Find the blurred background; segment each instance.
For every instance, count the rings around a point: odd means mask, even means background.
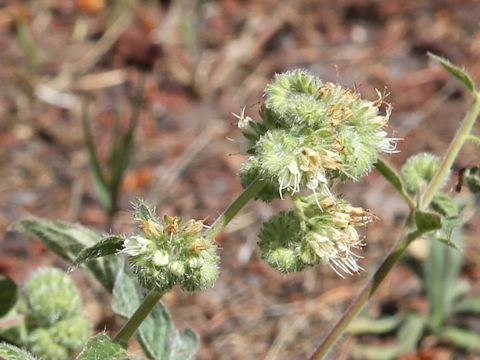
[[[146,1],[123,0],[5,1],[0,1],[0,271],[21,284],[31,270],[44,265],[68,266],[37,240],[8,230],[12,223],[29,215],[81,223],[101,230],[127,234],[133,231],[130,201],[140,196],[156,207],[159,214],[173,214],[212,222],[242,190],[236,174],[246,156],[241,153],[241,135],[232,112],[238,113],[244,105],[246,114],[256,119],[263,88],[276,72],[303,67],[325,80],[356,88],[365,98],[376,99],[375,88],[390,94],[386,100],[394,106],[389,131],[402,139],[398,146],[400,153],[388,157],[397,168],[412,154],[428,151],[442,155],[470,104],[464,87],[425,55],[429,51],[447,57],[480,80],[480,2],[473,0],[364,0],[220,1],[196,0]],[[164,298],[178,327],[193,326],[203,339],[198,359],[304,359],[311,353],[324,332],[335,321],[394,242],[407,213],[407,207],[378,174],[373,173],[359,183],[338,188],[353,204],[371,209],[380,218],[366,230],[366,246],[361,263],[366,272],[342,280],[326,266],[287,276],[270,269],[259,257],[255,241],[261,222],[287,205],[280,203],[249,205],[218,239],[222,258],[222,274],[215,288],[191,295],[175,289]],[[396,267],[365,312],[372,316],[391,315],[406,310],[421,313],[429,312],[424,286],[406,264]],[[128,145],[130,161],[116,190],[102,199],[89,167],[88,133],[101,164],[105,164],[118,133],[130,134],[133,140]],[[84,290],[88,314],[96,323],[99,330],[119,326],[106,306],[110,299],[87,274],[75,272],[76,281]],[[461,278],[468,281],[471,295],[480,293],[480,251],[478,218],[473,216],[465,233],[465,247]],[[429,335],[420,341],[418,350],[404,355],[403,359],[474,359],[476,355]],[[345,336],[332,355],[334,359],[352,359],[356,343],[389,344],[396,339],[388,335]],[[465,148],[455,169],[477,163],[479,153],[473,148]],[[421,241],[412,256],[422,259],[428,255]],[[143,102],[139,108],[134,94],[143,88]],[[456,178],[446,188],[453,194]],[[479,319],[470,327],[480,331]]]

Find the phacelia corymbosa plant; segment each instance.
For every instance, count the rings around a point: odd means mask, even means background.
[[[360,272],[359,253],[366,243],[362,229],[377,218],[373,212],[351,203],[335,191],[334,184],[359,180],[375,168],[390,182],[408,204],[410,211],[406,225],[405,238],[400,240],[337,323],[322,341],[311,358],[322,358],[372,295],[412,241],[430,232],[443,237],[454,223],[451,211],[446,211],[451,201],[440,190],[459,151],[467,139],[480,143],[470,132],[480,110],[480,98],[469,76],[443,59],[437,58],[443,66],[465,83],[473,95],[476,102],[443,158],[425,155],[408,160],[401,177],[379,156],[395,153],[398,138],[392,135],[388,125],[392,109],[379,91],[377,100],[365,100],[355,91],[320,79],[304,70],[296,70],[278,74],[265,89],[257,120],[245,114],[244,108],[238,116],[238,126],[245,138],[243,149],[250,156],[241,168],[239,175],[244,191],[209,228],[197,220],[183,220],[175,216],[159,216],[142,201],[135,201],[135,233],[127,236],[110,235],[104,236],[81,226],[30,218],[21,222],[19,228],[40,238],[53,250],[76,267],[81,265],[90,270],[112,296],[112,307],[114,312],[128,319],[113,339],[105,332],[91,338],[76,359],[92,359],[92,354],[102,353],[108,358],[131,359],[126,350],[130,337],[135,334],[146,356],[151,359],[189,359],[194,356],[199,339],[191,329],[180,333],[172,324],[167,311],[159,301],[163,294],[177,285],[188,292],[214,286],[219,274],[220,259],[214,239],[250,200],[257,199],[267,202],[290,199],[291,209],[276,214],[262,225],[258,238],[262,258],[272,267],[283,273],[300,271],[309,266],[328,264],[340,277]],[[15,351],[10,345],[0,346],[0,354]],[[478,171],[469,172],[469,181],[478,180]]]

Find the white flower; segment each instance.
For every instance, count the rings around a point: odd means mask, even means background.
[[[132,236],[128,238],[127,238],[124,243],[124,248],[119,252],[121,253],[125,253],[131,256],[137,256],[145,253],[149,251],[149,247],[152,243],[152,241],[143,237],[139,236]]]
[[[156,250],[153,256],[152,260],[153,264],[160,267],[165,266],[169,263],[170,259],[169,255],[166,251],[162,250]]]
[[[245,116],[245,108],[244,106],[241,110],[240,115],[233,113],[231,114],[234,116],[238,119],[238,128],[240,129],[244,129],[248,127],[249,126],[249,122],[253,122],[253,120],[251,117],[247,116]]]

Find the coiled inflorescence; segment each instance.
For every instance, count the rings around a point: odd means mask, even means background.
[[[36,271],[31,275],[24,287],[21,304],[20,312],[25,314],[26,322],[26,332],[21,331],[15,342],[20,343],[32,352],[42,358],[54,360],[61,360],[66,359],[83,345],[87,341],[92,329],[91,321],[83,315],[82,301],[78,290],[70,277],[63,271],[53,268],[44,268]]]
[[[140,230],[139,234],[131,236],[125,240],[122,252],[127,255],[130,266],[141,284],[146,288],[163,292],[169,290],[175,285],[180,285],[184,290],[191,291],[213,286],[219,274],[218,266],[219,258],[216,252],[216,246],[211,240],[207,240],[203,235],[204,226],[201,221],[193,220],[184,221],[174,216],[165,216],[162,220],[158,220],[152,211],[143,202],[136,202],[136,218],[139,224]]]
[[[281,230],[263,230],[260,241],[264,257],[273,266],[284,272],[301,270],[304,265],[315,265],[320,259],[331,264],[335,269],[348,273],[355,272],[359,269],[350,250],[359,247],[361,243],[354,228],[355,223],[343,228],[333,221],[339,219],[329,215],[332,207],[322,206],[326,201],[336,208],[346,205],[332,194],[331,188],[336,181],[356,180],[367,174],[378,159],[379,153],[396,153],[396,138],[388,137],[386,128],[391,112],[391,106],[387,103],[385,113],[381,114],[381,108],[385,103],[381,93],[376,101],[364,100],[354,91],[329,82],[325,83],[302,69],[279,74],[265,89],[265,100],[260,109],[260,121],[256,122],[243,112],[236,116],[239,120],[238,125],[247,140],[247,153],[251,155],[240,171],[241,184],[245,187],[260,178],[265,184],[257,197],[267,202],[290,194],[296,200],[303,198],[302,189],[312,193],[316,205],[314,217],[325,217],[334,222],[316,232],[305,233],[299,238],[285,240],[288,233],[284,227],[294,227],[293,223],[300,222],[299,226],[308,228],[314,226],[305,219],[293,219],[299,211],[281,214],[279,218],[270,220]],[[265,241],[265,233],[271,233],[267,238],[272,239],[272,232],[278,233],[277,241]],[[294,259],[285,260],[288,254],[294,254]],[[314,249],[314,243],[323,245]],[[279,245],[275,252],[272,244]],[[311,246],[306,246],[310,240]]]

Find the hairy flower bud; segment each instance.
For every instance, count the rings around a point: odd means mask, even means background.
[[[413,194],[417,194],[426,188],[426,187],[435,174],[440,165],[440,158],[434,155],[427,153],[426,153],[413,156],[408,159],[402,168],[402,177],[405,183],[405,185],[408,191]]]
[[[92,325],[89,319],[82,315],[79,315],[74,317],[62,320],[52,325],[48,330],[51,337],[55,343],[60,345],[71,351],[77,350],[86,343],[92,330]]]
[[[36,271],[30,276],[24,287],[24,292],[30,318],[39,324],[50,325],[60,320],[80,314],[82,310],[82,301],[79,293],[71,278],[61,270],[53,268],[45,268]]]
[[[282,198],[285,192],[293,195],[307,188],[320,197],[331,196],[329,188],[335,180],[357,179],[369,172],[381,152],[391,153],[395,152],[397,138],[390,138],[385,130],[392,109],[388,104],[384,115],[379,112],[384,103],[383,95],[378,92],[379,99],[372,101],[364,100],[355,92],[332,83],[325,83],[302,69],[279,74],[265,89],[265,102],[260,111],[261,122],[255,123],[263,126],[261,131],[257,132],[255,137],[246,137],[249,141],[248,153],[252,155],[248,163],[242,169],[240,174],[244,188],[257,176],[267,182],[267,187],[257,196],[268,201],[274,198],[270,184],[277,184],[278,194]],[[252,119],[248,116],[248,124],[255,124]],[[239,116],[240,120],[246,117]]]
[[[39,328],[29,333],[27,337],[25,342],[25,346],[33,353],[38,356],[42,359],[57,360],[64,360],[69,358],[68,350],[64,347],[56,343],[47,329]]]
[[[306,266],[321,264],[329,264],[341,277],[343,273],[351,274],[362,270],[356,260],[358,256],[354,253],[354,249],[361,249],[364,245],[355,227],[364,226],[373,221],[374,217],[370,211],[357,207],[352,206],[342,199],[336,199],[334,204],[326,198],[320,200],[312,196],[300,199],[296,202],[298,213],[292,211],[280,213],[264,223],[259,236],[259,245],[262,252],[262,257],[273,267],[284,273],[301,270]],[[318,208],[318,203],[326,205],[323,209]]]
[[[216,246],[201,235],[204,228],[203,222],[196,220],[183,221],[179,218],[174,216],[165,216],[160,222],[155,218],[152,210],[147,208],[137,212],[137,217],[140,221],[141,229],[148,238],[136,235],[127,238],[124,243],[124,247],[120,252],[128,255],[128,261],[134,273],[145,288],[165,292],[177,284],[187,290],[192,291],[207,287],[213,286],[218,276],[218,268],[219,258],[216,254]],[[156,231],[145,231],[145,223],[157,225],[153,227]],[[140,203],[137,208],[146,208],[146,204]]]

